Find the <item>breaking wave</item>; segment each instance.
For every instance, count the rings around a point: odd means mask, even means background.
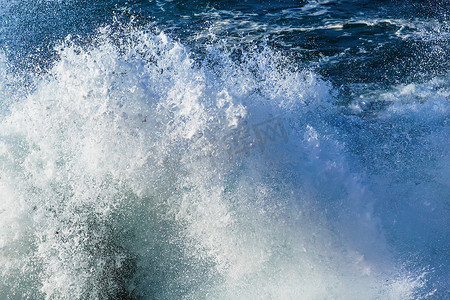
[[[358,143],[368,145],[374,142],[365,162],[387,153],[375,147],[384,144],[374,128],[385,128],[373,122],[364,125],[358,114],[365,109],[363,101],[349,107],[356,112],[337,125],[342,111],[335,102],[335,91],[331,85],[309,71],[296,69],[278,53],[265,46],[243,51],[238,55],[211,43],[201,60],[187,48],[164,34],[142,29],[124,29],[125,35],[103,26],[94,42],[81,46],[69,38],[56,49],[57,58],[47,72],[35,74],[25,93],[13,93],[20,81],[8,72],[6,58],[2,66],[0,139],[0,299],[188,299],[403,299],[424,297],[430,270],[403,254],[406,232],[390,229],[389,197],[379,191],[390,185],[377,178],[389,174],[385,165],[371,173],[359,172],[355,165],[365,165]],[[445,114],[448,110],[448,94],[438,99],[436,110],[428,110],[439,130],[424,130],[411,137],[445,142]],[[385,97],[396,103],[375,119],[397,118],[398,111],[413,111],[427,101],[410,101],[403,105],[396,99],[409,93],[411,86]],[[344,122],[358,123],[370,136],[362,141],[346,130]],[[437,196],[425,205],[430,209],[448,205]],[[444,147],[429,155],[449,160]],[[448,179],[437,187],[443,194],[448,187]],[[401,131],[398,141],[409,142]]]

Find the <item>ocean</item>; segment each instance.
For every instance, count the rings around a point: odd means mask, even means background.
[[[0,0],[0,299],[326,299],[450,299],[450,137],[450,3],[446,0],[380,0],[178,1]]]

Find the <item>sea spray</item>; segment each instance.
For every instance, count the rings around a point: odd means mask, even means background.
[[[8,299],[114,299],[129,297],[136,299],[359,299],[411,299],[423,282],[419,274],[408,274],[398,265],[373,213],[376,196],[361,183],[363,175],[350,171],[343,143],[334,138],[335,130],[327,121],[335,112],[333,90],[330,85],[309,71],[282,70],[278,53],[267,47],[246,53],[237,61],[224,50],[210,48],[205,61],[195,61],[187,48],[162,33],[155,34],[143,29],[127,30],[120,40],[114,31],[106,27],[101,29],[94,44],[79,46],[68,40],[57,48],[58,56],[48,73],[36,76],[29,94],[10,105],[10,112],[0,120],[0,297]]]

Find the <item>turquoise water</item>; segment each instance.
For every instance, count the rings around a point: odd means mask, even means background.
[[[447,299],[449,295],[449,90],[449,7],[445,1],[353,1],[347,0],[186,2],[176,1],[48,1],[0,1],[0,299]]]

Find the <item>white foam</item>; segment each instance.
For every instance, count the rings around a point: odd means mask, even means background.
[[[0,120],[0,221],[0,256],[2,295],[23,294],[12,282],[32,274],[27,286],[34,297],[71,299],[119,297],[126,290],[136,297],[150,298],[223,299],[311,298],[369,299],[382,298],[405,299],[414,294],[417,283],[399,284],[407,278],[397,266],[373,213],[374,196],[361,182],[361,175],[351,173],[341,144],[335,140],[324,118],[333,108],[331,86],[310,72],[282,70],[280,56],[267,48],[244,55],[242,64],[233,61],[226,52],[211,48],[203,65],[196,66],[187,49],[163,34],[156,35],[143,31],[131,31],[119,47],[109,37],[115,34],[105,27],[95,46],[80,47],[64,44],[50,73],[37,78],[33,92],[10,107],[10,113]]]

